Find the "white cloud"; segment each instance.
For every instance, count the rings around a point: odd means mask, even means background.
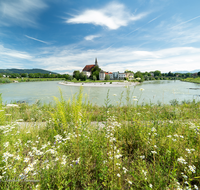
[[[2,0],[0,3],[0,12],[2,16],[0,18],[2,21],[2,23],[8,24],[8,22],[11,23],[22,25],[30,25],[32,26],[36,24],[35,19],[36,21],[37,11],[46,8],[47,6],[44,2],[44,0]]]
[[[5,58],[5,57],[9,59],[10,59],[10,57],[21,59],[26,59],[28,60],[33,58],[32,56],[25,52],[22,52],[14,50],[9,49],[4,47],[5,46],[0,45],[0,52],[1,58]]]
[[[95,38],[101,37],[98,35],[91,35],[87,36],[83,39],[91,41],[92,40]]]
[[[26,37],[33,40],[41,42],[41,43],[50,44],[50,43],[44,41],[31,37],[27,35],[24,36]]]
[[[126,47],[122,48],[115,48],[96,50],[81,50],[75,49],[71,50],[66,47],[62,47],[59,52],[58,49],[55,54],[47,56],[48,57],[39,58],[35,60],[39,65],[48,70],[54,70],[67,71],[72,73],[75,70],[82,70],[85,65],[90,64],[94,64],[95,57],[98,57],[98,62],[101,68],[106,71],[118,71],[122,72],[128,69],[134,71],[146,71],[161,70],[162,72],[166,72],[178,70],[193,70],[199,68],[200,52],[200,48],[186,47],[182,47],[170,48],[157,51],[150,51],[140,50],[140,51],[130,48]]]
[[[129,22],[139,20],[143,18],[143,17],[147,15],[147,13],[137,14],[139,15],[133,15],[126,10],[125,6],[122,4],[116,3],[114,2],[107,5],[107,6],[101,9],[99,9],[87,10],[82,13],[71,18],[66,21],[67,23],[80,24],[80,23],[84,24],[89,23],[87,24],[92,24],[96,25],[105,26],[112,30],[118,29],[119,27],[123,26],[127,26]]]

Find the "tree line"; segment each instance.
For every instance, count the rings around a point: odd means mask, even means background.
[[[0,73],[0,78],[2,78],[4,76],[11,78],[63,78],[70,79],[70,76],[72,80],[72,76],[68,74],[57,74],[45,73],[47,74],[39,73],[19,73],[21,74],[17,73],[13,73],[9,74],[11,73],[7,74],[9,73],[2,74],[4,73]]]

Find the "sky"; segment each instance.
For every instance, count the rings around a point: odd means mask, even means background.
[[[38,68],[65,74],[72,74],[74,70],[82,70],[84,66],[94,64],[96,58],[101,69],[109,72],[130,70],[134,72],[141,71],[143,72],[159,70],[163,73],[171,71],[191,71],[196,69],[200,69],[200,0],[124,0],[113,1],[105,0],[16,0],[0,0],[0,69],[16,68],[21,69],[27,69]]]

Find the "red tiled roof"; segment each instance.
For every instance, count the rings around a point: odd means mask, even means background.
[[[86,71],[90,72],[95,66],[96,65],[86,65],[82,71]]]

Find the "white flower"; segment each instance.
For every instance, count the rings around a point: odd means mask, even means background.
[[[117,176],[120,177],[120,174],[118,172]]]
[[[195,170],[196,168],[193,164],[193,166],[190,165],[188,166],[190,171],[194,173],[197,172]]]
[[[113,94],[113,96],[117,96],[117,94]]]
[[[198,188],[195,184],[194,186],[194,189],[197,190],[198,190]]]
[[[126,173],[128,171],[125,167],[121,168],[125,171],[123,172]]]
[[[156,132],[156,130],[153,126],[151,130],[152,132]]]
[[[187,148],[186,147],[186,150],[190,155],[191,151],[191,150]]]
[[[133,99],[133,101],[138,101],[138,99]]]
[[[140,88],[140,91],[144,91],[144,89],[142,88]]]
[[[157,154],[157,152],[155,151],[151,151],[152,154]]]
[[[145,159],[145,155],[143,155],[139,157],[142,159]]]
[[[131,184],[132,184],[132,182],[128,180],[128,183]]]
[[[26,157],[24,160],[24,162],[27,162],[31,159],[27,157]]]
[[[149,184],[149,187],[152,188],[154,186],[151,184]]]
[[[177,159],[177,161],[183,164],[187,164],[188,163],[184,160],[186,159],[184,159],[181,157]]]
[[[9,146],[9,142],[5,142],[7,143],[4,143],[4,146],[5,148]]]

